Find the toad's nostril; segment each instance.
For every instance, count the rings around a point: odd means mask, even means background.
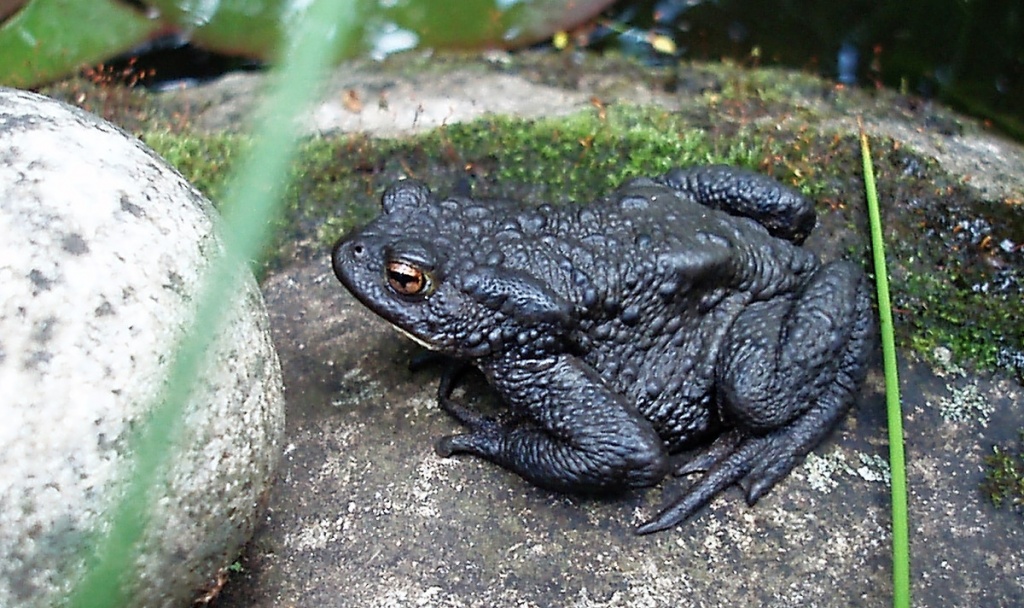
[[[331,254],[332,259],[337,263],[339,258],[346,257],[358,258],[363,256],[366,251],[366,247],[361,241],[353,241],[344,237],[336,243],[332,249]]]

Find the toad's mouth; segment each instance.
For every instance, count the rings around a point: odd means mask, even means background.
[[[415,335],[399,326],[393,323],[389,322],[389,325],[397,331],[422,347],[432,351],[439,351],[440,349],[439,345],[432,344]]]

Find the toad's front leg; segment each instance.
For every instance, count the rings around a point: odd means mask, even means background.
[[[596,493],[656,485],[670,468],[662,442],[650,423],[620,395],[610,390],[594,371],[576,358],[568,355],[556,355],[546,358],[495,362],[483,370],[513,412],[512,418],[501,422],[479,418],[480,424],[472,424],[473,417],[456,416],[472,430],[468,433],[444,437],[436,447],[443,457],[462,452],[479,456],[514,472],[536,485],[560,491],[582,493]]]

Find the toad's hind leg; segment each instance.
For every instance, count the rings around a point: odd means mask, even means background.
[[[778,303],[752,307],[739,317],[730,332],[729,345],[722,353],[717,384],[724,415],[748,435],[763,441],[751,468],[742,480],[748,503],[753,504],[794,467],[837,426],[852,405],[865,375],[873,334],[869,289],[864,273],[852,263],[836,262],[819,268],[795,301],[788,303],[785,311],[778,311]]]
[[[873,333],[867,281],[858,267],[840,261],[819,269],[795,301],[765,302],[752,305],[735,321],[720,357],[716,379],[723,416],[736,428],[718,439],[690,465],[683,465],[678,474],[706,471],[683,495],[637,531],[644,534],[671,527],[693,514],[726,487],[736,482],[745,488],[748,505],[754,503],[786,475],[836,427],[851,406],[864,376]]]
[[[814,227],[816,220],[813,201],[794,190],[765,175],[725,165],[704,165],[680,169],[676,169],[654,180],[688,195],[703,205],[725,211],[733,215],[752,219],[763,225],[773,235],[799,244],[803,242]]]

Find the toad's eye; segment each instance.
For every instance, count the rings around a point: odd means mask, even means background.
[[[397,293],[404,296],[429,295],[433,287],[430,275],[420,268],[403,261],[392,261],[387,263],[386,270],[386,275],[389,286]]]

